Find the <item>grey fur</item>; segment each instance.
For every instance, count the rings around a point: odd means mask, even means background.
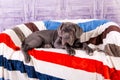
[[[57,29],[59,30],[46,30],[38,31],[34,32],[31,34],[26,38],[25,39],[22,43],[22,44],[21,48],[25,58],[25,62],[28,63],[30,60],[31,59],[29,54],[27,53],[29,49],[30,50],[31,49],[40,47],[47,48],[51,47],[56,48],[60,48],[64,49],[71,55],[75,55],[75,50],[73,49],[78,48],[82,48],[87,51],[91,52],[92,51],[88,46],[81,43],[80,42],[79,37],[80,39],[81,34],[83,33],[81,28],[76,24],[68,22],[64,22],[66,23],[62,23],[62,25]]]
[[[38,31],[34,32],[31,34],[26,38],[24,40],[22,43],[22,44],[21,48],[25,58],[25,62],[27,62],[27,64],[30,60],[31,59],[29,53],[28,55],[28,50],[35,48],[39,48],[39,47],[43,48],[47,48],[54,47],[54,43],[57,37],[57,31],[55,30],[41,30],[43,31]]]

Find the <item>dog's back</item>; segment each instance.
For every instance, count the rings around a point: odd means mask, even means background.
[[[55,41],[58,35],[56,30],[43,30],[41,31],[37,31],[31,34],[27,37],[26,37],[22,43],[21,48],[22,51],[25,57],[25,62],[29,62],[30,60],[30,55],[26,52],[29,52],[27,51],[34,48],[47,47],[45,46],[50,47],[54,47],[53,44],[54,46],[54,41]]]
[[[40,38],[44,39],[44,43],[46,44],[49,43],[54,42],[58,35],[56,30],[43,30],[41,31],[34,32],[36,33],[34,34],[38,36],[36,37],[42,37]]]
[[[42,44],[50,44],[53,45],[53,42],[55,41],[58,35],[56,30],[42,30],[42,31],[37,31],[29,35],[27,38],[25,38],[25,40],[22,42],[22,46],[24,48],[24,46],[28,45],[28,46],[31,46],[33,48],[39,47],[42,46]],[[34,46],[33,45],[34,45]],[[33,46],[33,47],[32,46]]]

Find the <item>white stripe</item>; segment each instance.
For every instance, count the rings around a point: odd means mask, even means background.
[[[99,20],[97,19],[66,19],[62,20],[52,20],[50,21],[62,22],[69,22],[78,23],[89,22],[87,21]]]
[[[35,60],[32,56],[32,60],[34,60],[33,63],[35,66],[36,64],[35,69],[35,70],[40,72],[44,74],[46,74],[57,77],[62,78],[66,80],[81,80],[79,79],[84,80],[95,80],[100,79],[98,80],[103,80],[103,79],[102,75],[97,73],[87,72],[83,70],[80,70],[67,67],[60,65],[55,64],[43,61],[41,61]],[[88,77],[85,77],[86,76]]]
[[[0,78],[4,78],[6,80],[39,80],[35,78],[29,78],[26,73],[22,73],[19,71],[11,71],[7,70],[3,67],[0,67],[0,74],[1,72]]]
[[[40,61],[41,60],[36,60],[36,59],[32,57],[32,59],[30,63],[28,64],[24,63],[27,65],[33,66],[35,67],[35,71],[36,70],[41,73],[41,72],[46,74],[62,78],[69,80],[73,80],[71,79],[78,80],[83,76],[89,76],[87,77],[83,77],[83,80],[88,80],[86,79],[93,80],[95,77],[95,79],[98,78],[98,79],[101,78],[101,80],[102,80],[102,76],[99,74],[97,72],[95,76],[95,73],[91,73],[80,70],[75,69],[71,68],[56,64],[48,62]],[[102,60],[103,64],[109,65],[111,67],[115,67],[116,70],[120,70],[120,63],[117,62],[120,61],[120,58],[105,56],[104,54],[98,53],[94,53],[94,55],[92,56],[88,56],[87,54],[83,54],[86,52],[82,51],[79,51],[79,49],[76,55],[76,57],[89,58],[98,60]],[[19,51],[15,51],[15,53],[12,52],[12,50],[6,48],[6,49],[2,51],[8,50],[4,53],[4,57],[8,57],[6,58],[9,59],[14,60],[12,59],[20,60],[22,56],[21,55]],[[56,51],[56,49],[53,50]],[[20,57],[15,57],[18,56]],[[60,52],[59,50],[58,52]],[[97,74],[97,78],[96,76]],[[62,49],[61,50],[62,52]],[[102,55],[104,56],[101,56]]]
[[[111,61],[111,58],[111,57],[104,54],[106,53],[94,51],[93,56],[88,56],[90,55],[86,54],[86,52],[82,50],[74,50],[76,51],[76,55],[75,56],[77,57],[91,59],[96,60],[102,62],[104,63],[102,64],[109,66],[110,68],[117,67],[118,70],[120,70],[120,65],[117,64],[119,63],[111,62],[113,61],[120,60],[120,58],[114,57],[113,57]],[[1,47],[1,45],[0,43],[0,49],[2,49],[1,52],[2,52],[1,56],[3,54],[5,58],[9,59],[14,60],[24,61],[24,57],[21,51],[15,51],[8,47],[6,47],[8,46],[3,43]],[[45,49],[41,48],[36,50],[40,50],[52,52],[57,52],[61,54],[67,54],[66,51],[67,50],[61,49],[55,49],[49,48],[51,49]],[[2,47],[4,46],[4,48],[1,48]]]
[[[9,34],[9,36],[16,46],[20,47],[21,46],[21,42],[19,38],[15,32],[11,29],[8,29],[4,31],[1,33],[6,33],[8,36]]]
[[[119,60],[120,62],[120,57],[112,57],[108,56],[109,60],[109,62],[113,62],[111,63],[113,64],[115,69],[118,70],[120,70],[120,64]]]
[[[0,67],[0,78],[3,78],[3,67]]]
[[[17,25],[17,28],[18,26],[23,33],[24,33],[25,37],[26,37],[32,33],[32,32],[26,25],[22,24],[21,25]]]
[[[0,46],[0,47],[3,47],[3,48],[0,48],[0,49],[3,49],[1,50],[2,51],[2,54],[5,58],[7,58],[7,59],[11,59],[11,55],[14,55],[12,54],[14,51],[12,48],[8,47],[6,44],[2,43],[2,46]],[[1,45],[1,44],[0,45]]]
[[[119,66],[115,64],[114,65],[112,64],[114,63],[109,60],[110,58],[111,57],[102,52],[94,51],[92,56],[89,56],[88,53],[87,55],[85,51],[81,52],[79,51],[75,52],[78,54],[74,55],[81,58],[84,58],[96,60],[102,62],[102,63],[110,68],[112,68],[116,66],[120,67],[120,64]],[[120,68],[119,69],[120,71]]]
[[[113,22],[108,22],[106,23],[102,25],[101,25],[95,29],[88,32],[86,32],[82,34],[80,40],[81,38],[81,42],[83,42],[87,41],[91,38],[95,37],[101,34],[101,33],[105,31],[105,28],[106,30],[109,26],[113,25],[117,26],[119,25]]]
[[[0,43],[0,55],[3,55],[4,51],[3,49],[4,47],[4,43]]]
[[[11,48],[6,45],[7,44],[1,43],[0,44],[0,53],[1,51],[0,55],[4,55],[2,56],[5,57],[7,59],[16,60],[23,61],[24,59],[24,57],[21,51],[19,50],[20,51],[15,51]]]
[[[103,45],[110,44],[114,44],[118,46],[120,46],[120,32],[112,31],[108,33],[105,39],[103,39]]]
[[[44,21],[35,21],[37,22],[33,22],[37,27],[39,30],[46,30],[46,28],[43,22]]]
[[[85,51],[81,50],[74,50],[76,51],[76,55],[75,56],[77,57],[91,59],[96,60],[102,62],[103,62],[103,64],[108,66],[108,67],[112,68],[116,66],[117,67],[119,67],[118,71],[119,69],[120,71],[120,65],[112,64],[114,63],[109,61],[112,61],[110,59],[111,57],[102,52],[94,51],[93,55],[91,56],[88,55]],[[51,49],[47,49],[39,48],[41,49],[37,49],[35,50],[40,50],[52,52],[57,52],[61,54],[67,54],[66,50],[62,49],[55,49],[49,48]],[[116,57],[112,58],[115,59]],[[114,61],[114,60],[113,59],[113,61]],[[118,59],[118,58],[117,58],[117,59]],[[120,59],[120,58],[119,58],[119,59]]]

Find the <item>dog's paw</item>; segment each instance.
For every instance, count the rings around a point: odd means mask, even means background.
[[[30,55],[26,52],[23,52],[24,58],[26,63],[29,63],[31,59]]]
[[[45,48],[52,48],[52,45],[50,44],[46,44],[42,47]]]
[[[93,53],[88,53],[89,56],[93,56]]]
[[[68,55],[74,56],[75,54],[75,50],[74,49],[70,49],[66,51],[70,54]]]
[[[94,50],[90,48],[86,50],[86,53],[91,56],[93,55]]]
[[[30,62],[31,58],[30,56],[26,56],[25,58],[25,62],[28,63]]]
[[[28,55],[27,51],[23,50],[22,51],[24,57],[25,63],[29,63],[31,58],[29,54]]]

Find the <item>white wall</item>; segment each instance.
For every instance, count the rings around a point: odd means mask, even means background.
[[[19,24],[26,22],[33,21],[41,20],[56,19],[75,19],[84,18],[82,19],[90,18],[107,19],[117,22],[119,25],[120,23],[120,1],[118,0],[0,0],[0,32],[7,28],[14,27],[14,25]]]

